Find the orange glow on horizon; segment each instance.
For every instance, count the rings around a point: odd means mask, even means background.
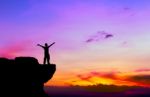
[[[88,86],[101,84],[104,85],[109,85],[124,86],[124,85],[127,86],[135,86],[150,87],[150,84],[146,83],[138,82],[139,81],[134,81],[130,80],[130,76],[135,74],[137,74],[133,72],[130,72],[126,73],[120,73],[113,75],[115,76],[114,78],[110,76],[99,75],[99,76],[97,75],[89,77],[88,76],[82,79],[83,78],[79,78],[76,76],[71,75],[72,77],[73,78],[69,78],[69,75],[65,76],[66,75],[63,75],[67,78],[62,80],[57,79],[57,80],[54,79],[50,81],[45,84],[47,86]]]

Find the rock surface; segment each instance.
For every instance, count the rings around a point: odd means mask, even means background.
[[[0,97],[5,97],[10,96],[17,97],[15,96],[37,97],[47,97],[47,96],[44,91],[43,86],[44,88],[44,83],[51,79],[53,76],[56,70],[56,65],[54,64],[46,65],[42,64],[44,65],[38,63],[38,60],[32,57],[17,57],[13,60],[12,60],[4,58],[0,58],[0,73],[1,77],[0,79],[1,81],[0,86],[1,94],[0,92]]]

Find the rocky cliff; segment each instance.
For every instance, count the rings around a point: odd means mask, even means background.
[[[56,70],[56,65],[54,64],[47,65],[41,64],[38,63],[38,60],[32,57],[16,57],[16,58],[12,60],[4,58],[0,58],[0,74],[1,76],[0,81],[0,88],[1,92],[0,93],[0,97],[4,97],[11,96],[15,97],[16,96],[37,97],[47,97],[43,89],[44,85],[44,83],[51,79]]]

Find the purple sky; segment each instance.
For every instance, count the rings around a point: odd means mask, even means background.
[[[140,69],[150,68],[149,63],[150,65],[150,27],[149,29],[150,21],[150,0],[0,0],[0,22],[0,56],[5,57],[12,58],[16,56],[32,56],[37,57],[40,63],[42,63],[43,57],[42,53],[42,49],[36,46],[37,43],[43,44],[46,42],[50,44],[54,41],[57,43],[50,50],[52,58],[52,62],[58,64],[58,72],[55,74],[57,75],[55,79],[60,81],[65,79],[67,81],[75,77],[71,74],[76,74],[76,72],[80,72],[87,73],[93,71],[109,72],[110,71],[131,72]],[[63,74],[68,74],[68,78],[63,77]],[[150,74],[150,72],[146,72],[146,74]],[[108,34],[110,36],[106,38]]]

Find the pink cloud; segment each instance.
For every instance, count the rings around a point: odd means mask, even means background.
[[[118,72],[107,72],[109,73],[101,72],[90,72],[91,75],[94,76],[106,78],[117,79],[117,73],[120,73]]]
[[[135,72],[149,72],[150,70],[150,69],[146,68],[142,69],[135,70]]]
[[[21,42],[8,45],[5,46],[0,48],[0,54],[1,56],[0,57],[13,58],[17,56],[17,54],[19,54],[23,52],[23,51],[27,51],[27,48],[31,45],[31,41],[23,41],[25,42]]]
[[[76,76],[82,80],[90,81],[89,80],[90,78],[95,77],[100,77],[113,79],[117,79],[117,73],[120,73],[118,72],[110,72],[106,73],[102,72],[98,72],[92,71],[94,72],[91,72],[85,75],[82,75],[80,74]]]
[[[78,75],[76,76],[82,80],[86,80],[87,81],[91,78],[93,77],[90,75],[85,75],[87,76],[83,75],[79,75],[81,74]]]

